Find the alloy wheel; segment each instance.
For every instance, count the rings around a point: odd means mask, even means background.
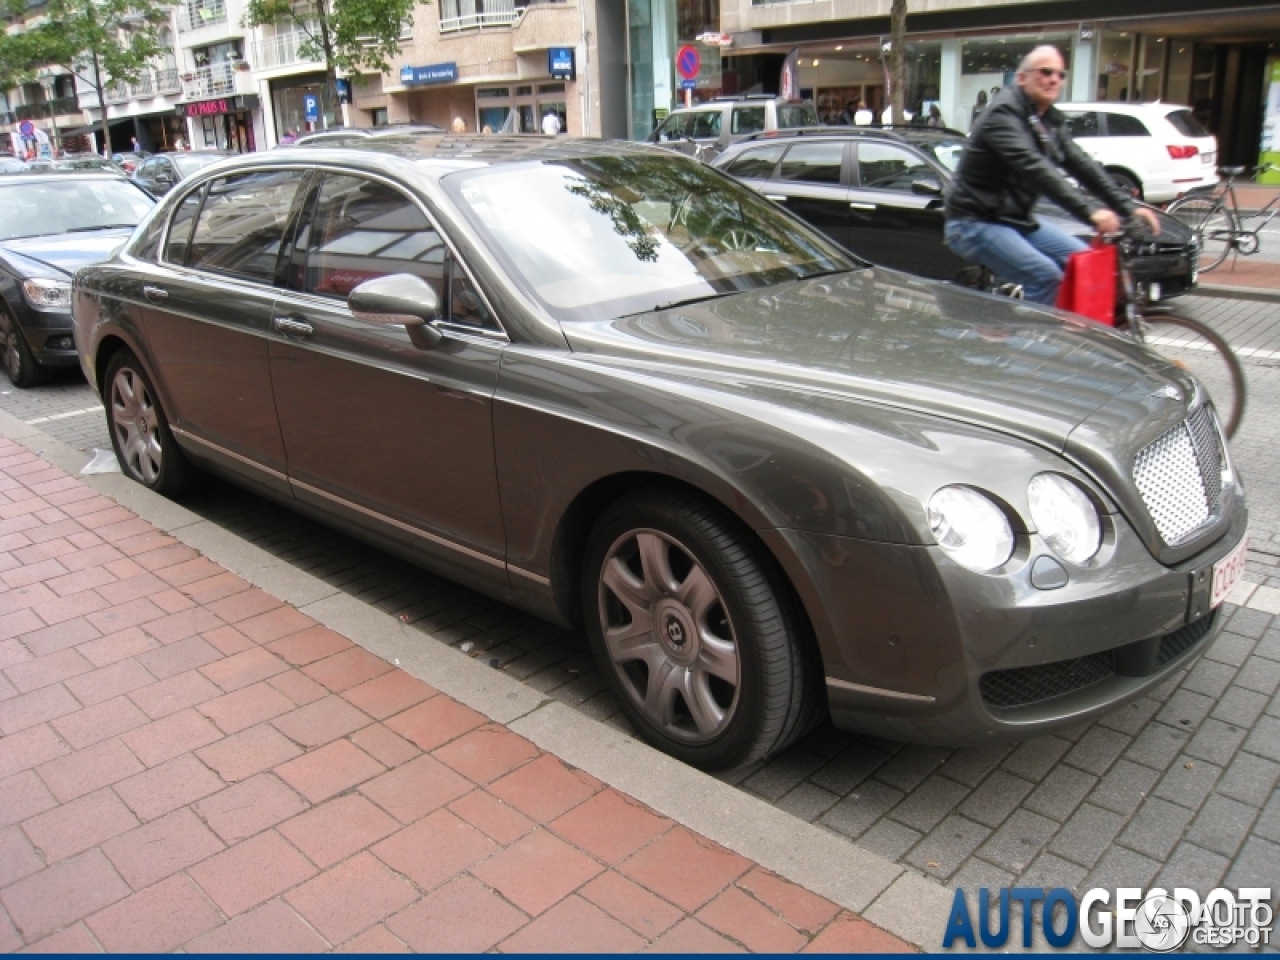
[[[156,407],[145,383],[135,370],[123,366],[117,373],[111,385],[112,424],[119,449],[129,468],[146,484],[153,484],[159,476],[162,465],[162,449],[158,432],[159,426]]]
[[[606,649],[627,696],[651,723],[673,739],[691,744],[708,743],[720,735],[731,721],[738,703],[741,667],[738,643],[723,598],[706,569],[676,540],[654,529],[639,529],[626,532],[609,547],[599,577],[599,612]]]

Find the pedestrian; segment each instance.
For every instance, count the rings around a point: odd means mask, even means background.
[[[945,206],[945,243],[961,257],[986,267],[1004,281],[1022,284],[1026,300],[1045,305],[1054,303],[1068,256],[1087,248],[1084,242],[1036,217],[1035,206],[1043,196],[1101,234],[1119,233],[1122,217],[1140,216],[1157,235],[1160,223],[1151,209],[1136,206],[1126,192],[1118,188],[1107,172],[1072,140],[1064,114],[1054,107],[1066,76],[1064,59],[1057,48],[1046,44],[1031,51],[1019,65],[1014,85],[993,98],[966,141]]]
[[[542,131],[545,135],[553,136],[558,135],[561,131],[561,122],[557,113],[553,111],[549,111],[543,116],[541,125]]]
[[[131,137],[131,151],[136,153],[137,152],[141,152],[142,148],[137,138],[135,137]]]
[[[452,126],[452,132],[456,134],[465,133],[467,130],[466,122],[462,117],[457,116],[453,119]]]
[[[857,105],[857,109],[854,115],[854,124],[857,126],[871,126],[874,120],[874,114],[868,107],[865,101],[860,100]]]
[[[977,94],[976,101],[971,110],[970,127],[976,122],[980,114],[986,109],[988,102],[987,90],[979,90]]]
[[[845,105],[844,108],[836,118],[835,123],[839,125],[853,125],[856,112],[856,106],[853,100],[848,100]]]
[[[295,144],[298,138],[297,132],[295,128],[288,128],[280,139],[280,145],[290,145]]]
[[[930,105],[928,112],[928,116],[927,127],[944,128],[945,124],[938,104],[935,103]]]

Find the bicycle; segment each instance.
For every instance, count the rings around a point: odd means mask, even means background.
[[[1222,167],[1219,171],[1226,181],[1216,186],[1193,191],[1169,205],[1166,212],[1180,221],[1197,235],[1200,245],[1199,271],[1203,273],[1211,271],[1221,264],[1232,250],[1247,256],[1260,250],[1260,233],[1280,211],[1280,194],[1261,209],[1247,216],[1241,214],[1234,186],[1235,179],[1246,171],[1244,167]],[[1253,168],[1255,173],[1280,172],[1272,163]],[[1245,223],[1262,220],[1256,227],[1246,228]]]

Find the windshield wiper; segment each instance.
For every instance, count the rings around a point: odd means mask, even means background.
[[[718,292],[660,304],[626,315],[620,315],[622,319],[646,313],[661,311],[706,301],[742,291],[731,290],[731,291]]]
[[[127,228],[131,229],[137,225],[135,224],[119,223],[121,224],[112,224],[78,227],[69,229],[61,232],[68,233],[89,232],[98,230],[119,229]]]

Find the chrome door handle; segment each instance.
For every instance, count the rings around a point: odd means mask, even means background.
[[[312,335],[314,331],[312,326],[304,320],[289,317],[280,316],[272,318],[272,326],[274,330],[287,336],[308,337]]]
[[[873,211],[877,209],[877,205],[873,203],[855,202],[850,202],[850,208],[858,210]]]
[[[786,202],[789,198],[787,195],[765,194],[766,199],[778,202]]]
[[[152,285],[143,285],[142,292],[145,298],[154,302],[166,300],[168,296],[167,291],[160,287]]]

